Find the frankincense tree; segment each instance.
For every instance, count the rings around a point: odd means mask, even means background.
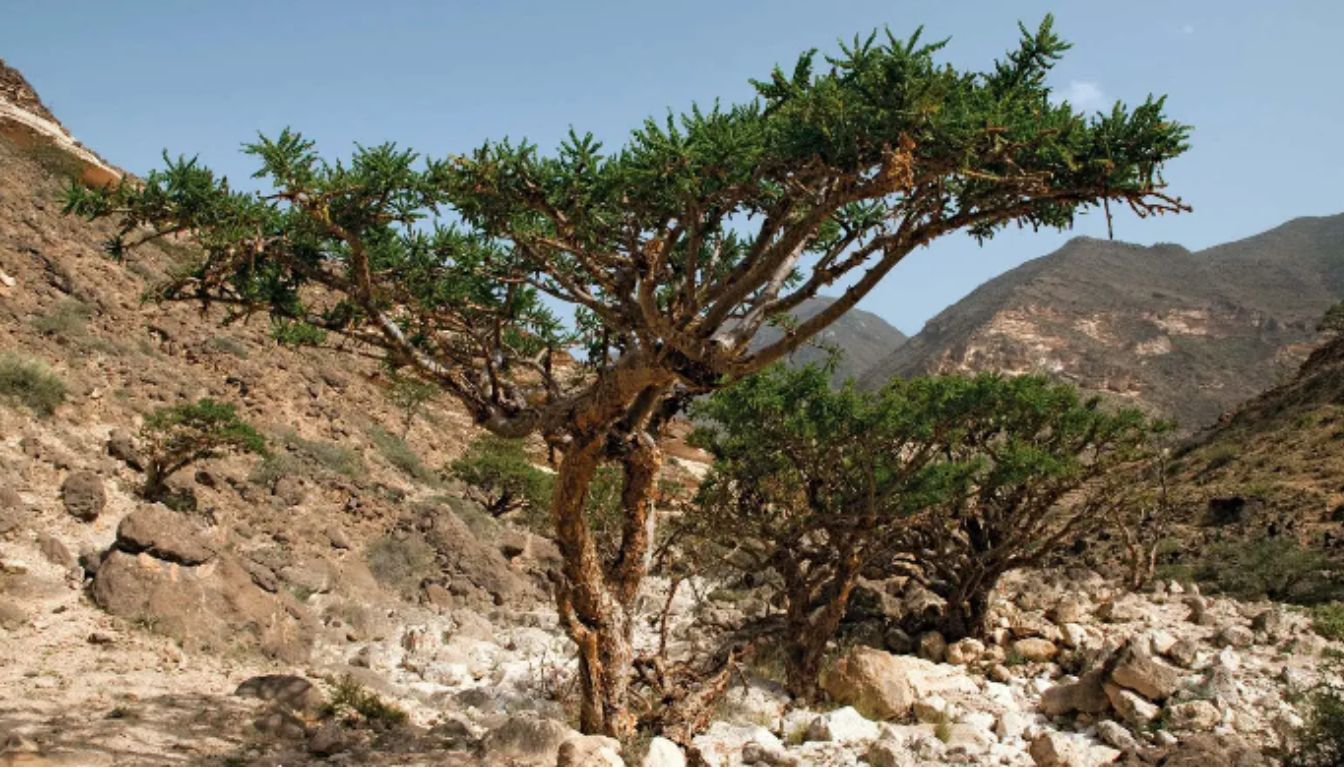
[[[192,271],[165,288],[162,296],[222,303],[357,339],[461,400],[482,427],[504,437],[538,434],[561,455],[551,512],[565,565],[555,593],[564,624],[579,647],[583,730],[624,735],[634,726],[627,706],[633,607],[648,561],[661,427],[683,402],[778,361],[857,303],[912,251],[959,230],[984,240],[1005,226],[1068,227],[1081,208],[1125,203],[1141,216],[1185,207],[1162,190],[1161,167],[1186,149],[1187,128],[1165,116],[1162,98],[1089,116],[1053,99],[1046,75],[1066,49],[1047,19],[987,72],[962,71],[937,60],[942,45],[874,33],[819,63],[814,50],[756,85],[756,100],[647,121],[614,153],[587,135],[574,134],[549,156],[528,143],[490,142],[463,156],[427,160],[392,144],[359,148],[348,161],[323,161],[311,142],[290,131],[249,144],[268,190],[240,192],[194,160],[175,160],[145,179],[102,190],[71,190],[69,211],[119,220],[116,255],[149,238],[179,233],[196,239],[205,254]],[[624,520],[614,556],[601,557],[584,514],[588,483],[602,462],[621,467]],[[759,330],[833,284],[846,286],[834,303],[761,348],[749,344]],[[580,351],[578,366],[555,364],[565,350]],[[576,309],[576,323],[563,323],[556,306]]]

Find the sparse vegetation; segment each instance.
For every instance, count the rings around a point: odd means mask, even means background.
[[[0,353],[0,399],[25,407],[40,417],[49,417],[66,399],[66,388],[64,382],[42,362],[10,352]]]
[[[1312,606],[1311,612],[1312,628],[1318,635],[1331,640],[1344,641],[1344,603],[1335,602]]]
[[[1284,761],[1285,765],[1302,766],[1335,766],[1344,765],[1344,692],[1336,686],[1326,684],[1321,686],[1308,697],[1308,711],[1305,725],[1296,735],[1297,744]]]
[[[326,340],[327,332],[318,326],[301,321],[277,319],[272,321],[270,334],[273,339],[282,345],[294,347],[313,346],[319,346]]]
[[[84,171],[84,165],[80,159],[58,146],[40,141],[30,144],[15,145],[21,154],[37,164],[45,171],[52,176],[74,182],[80,179]]]
[[[390,533],[369,542],[365,554],[370,570],[380,583],[409,597],[413,597],[417,594],[423,580],[435,573],[436,553],[432,546],[419,534]]]
[[[1333,567],[1325,554],[1285,537],[1219,542],[1214,544],[1205,556],[1194,564],[1193,577],[1225,594],[1244,599],[1266,598],[1280,602],[1313,603],[1332,597],[1338,590],[1332,578]]]
[[[439,475],[424,465],[418,454],[400,437],[376,425],[371,425],[367,431],[368,436],[383,457],[390,464],[406,475],[426,484],[435,485],[441,481]]]
[[[265,441],[257,431],[239,417],[232,405],[203,398],[196,402],[157,409],[147,417],[140,433],[140,441],[145,459],[146,480],[141,493],[149,500],[162,500],[168,491],[166,482],[174,473],[195,462],[233,452],[266,453]]]
[[[327,717],[348,721],[356,721],[378,729],[393,728],[404,724],[408,717],[406,712],[396,705],[386,702],[374,692],[368,690],[349,675],[343,675],[332,687],[328,702],[322,714]]]
[[[32,326],[42,335],[60,338],[67,341],[76,341],[84,338],[87,331],[87,326],[93,315],[92,307],[77,299],[68,298],[60,300],[49,312],[33,317]]]

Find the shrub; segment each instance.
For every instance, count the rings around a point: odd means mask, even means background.
[[[426,404],[440,392],[438,387],[415,378],[393,373],[386,395],[393,405],[401,411],[403,418],[402,440],[408,434],[414,420]]]
[[[325,341],[327,332],[323,329],[305,322],[273,319],[271,326],[271,337],[280,344],[286,346],[318,346]]]
[[[239,417],[232,405],[206,398],[196,402],[157,409],[147,417],[139,435],[146,466],[146,481],[141,493],[150,500],[160,500],[167,491],[166,482],[171,475],[194,462],[218,456],[230,451],[265,454],[265,441],[257,431]]]
[[[1318,325],[1317,331],[1334,335],[1344,335],[1344,302],[1339,302],[1328,309]]]
[[[220,335],[212,338],[209,343],[212,348],[218,351],[231,355],[240,359],[247,359],[249,356],[249,352],[246,346],[240,341],[232,336]]]
[[[1338,687],[1326,685],[1319,688],[1309,697],[1306,724],[1297,734],[1297,746],[1285,759],[1285,765],[1312,766],[1335,766],[1344,765],[1344,694]]]
[[[25,407],[37,415],[45,417],[53,414],[56,408],[65,401],[66,388],[62,380],[43,363],[11,353],[4,353],[0,358],[0,398]]]
[[[407,721],[407,713],[398,706],[384,701],[376,694],[366,689],[350,675],[344,675],[334,685],[323,713],[327,717],[345,720],[361,720],[372,727],[381,728],[400,726]]]
[[[76,183],[82,176],[84,172],[84,163],[77,157],[58,146],[44,142],[40,142],[18,148],[20,153],[38,165],[50,175]]]
[[[532,463],[525,453],[523,440],[487,435],[474,441],[464,456],[452,462],[448,469],[453,476],[470,486],[481,498],[482,503],[495,518],[518,509],[544,515],[551,498],[552,476]]]
[[[430,484],[438,484],[440,480],[438,475],[424,465],[418,455],[407,444],[404,439],[375,425],[368,428],[368,435],[383,457],[393,466],[405,474],[423,483]]]
[[[1194,579],[1205,583],[1228,595],[1241,598],[1266,598],[1277,601],[1307,603],[1318,602],[1331,594],[1331,562],[1321,553],[1303,546],[1291,539],[1279,537],[1242,541],[1225,541],[1214,544],[1206,556],[1194,564]]]
[[[323,470],[353,478],[363,474],[365,469],[363,460],[357,452],[347,447],[335,443],[304,438],[292,430],[281,432],[279,440],[286,448],[295,453],[307,463],[314,464]]]
[[[420,534],[387,534],[369,543],[365,555],[371,572],[380,583],[407,596],[415,595],[423,580],[435,572],[436,551]]]
[[[56,304],[49,312],[33,317],[32,324],[34,329],[44,336],[53,336],[68,340],[78,340],[86,334],[86,327],[92,316],[92,309],[86,304],[76,299],[64,299]]]
[[[1332,602],[1312,607],[1311,613],[1312,625],[1314,631],[1319,635],[1330,640],[1344,640],[1344,603]]]

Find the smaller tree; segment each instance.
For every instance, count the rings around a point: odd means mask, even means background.
[[[714,454],[715,462],[686,521],[692,552],[774,584],[784,608],[785,669],[790,693],[805,698],[814,697],[824,649],[838,628],[860,574],[883,557],[898,530],[935,505],[963,496],[975,463],[943,459],[960,440],[955,407],[948,407],[946,380],[897,381],[878,394],[831,388],[829,370],[813,365],[796,371],[777,366],[718,393],[697,408],[704,423],[692,440]]]
[[[795,696],[813,697],[825,648],[837,631],[860,575],[905,574],[946,600],[940,627],[954,638],[981,632],[991,590],[1006,571],[1038,562],[1069,539],[1105,522],[1119,475],[1111,470],[1140,458],[1152,425],[1135,410],[1108,411],[1095,399],[1081,400],[1073,387],[1035,376],[939,376],[892,382],[876,394],[829,387],[826,370],[812,367],[797,371],[778,368],[753,376],[709,398],[697,411],[706,424],[693,437],[716,458],[686,525],[695,541],[688,549],[765,582],[777,592],[784,611],[782,639],[788,688]]]
[[[544,512],[550,503],[553,480],[551,474],[533,464],[525,453],[523,440],[486,435],[474,440],[465,455],[449,464],[450,473],[478,493],[487,509],[495,518],[523,508]]]
[[[206,398],[196,402],[157,409],[147,417],[140,433],[140,440],[144,456],[146,478],[141,495],[152,501],[162,499],[167,492],[167,481],[174,473],[195,462],[232,452],[265,453],[265,441],[257,431],[239,417],[232,405]]]
[[[957,497],[901,532],[890,570],[908,575],[947,601],[939,628],[950,639],[983,634],[989,596],[1004,572],[1038,564],[1069,542],[1110,523],[1115,505],[1126,504],[1140,475],[1133,470],[1149,460],[1153,434],[1166,428],[1163,423],[1149,420],[1138,409],[1107,409],[1097,397],[1083,399],[1072,385],[1054,382],[1043,376],[1006,377],[996,374],[982,374],[956,382],[960,441],[950,447],[946,458],[976,463],[969,496]]]

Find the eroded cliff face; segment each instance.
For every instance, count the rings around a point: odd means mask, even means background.
[[[99,186],[116,183],[124,174],[78,142],[47,108],[23,75],[0,59],[0,138],[6,139],[14,146],[29,153],[47,153],[46,161],[68,166],[72,174],[84,183]]]
[[[1344,216],[1297,220],[1262,235],[1197,253],[1170,244],[1149,248],[1083,238],[989,282],[936,317],[864,378],[873,387],[894,376],[993,370],[1011,374],[1045,372],[1176,420],[1186,434],[1216,421],[1223,412],[1291,375],[1314,345],[1316,322],[1327,307],[1344,296]]]

